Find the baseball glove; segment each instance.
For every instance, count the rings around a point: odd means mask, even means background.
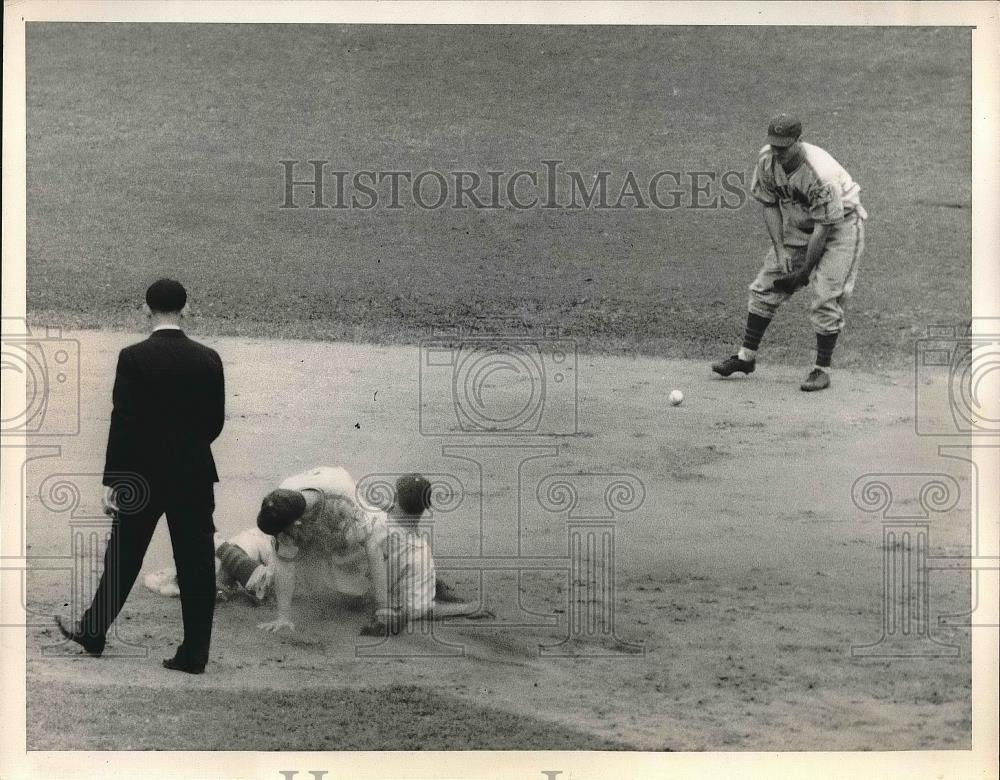
[[[779,277],[773,282],[772,289],[776,291],[791,294],[808,284],[808,278],[796,273],[791,273]]]

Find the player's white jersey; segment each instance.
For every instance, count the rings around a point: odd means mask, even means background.
[[[288,477],[280,484],[280,488],[299,491],[309,489],[318,490],[327,494],[343,495],[355,502],[355,482],[346,469],[339,467],[317,467],[302,473]]]
[[[388,595],[388,607],[410,619],[420,618],[432,608],[436,592],[436,574],[433,556],[427,534],[419,529],[404,527],[390,521],[385,542],[385,558],[387,567]]]
[[[300,561],[296,571],[297,586],[311,592],[334,591],[345,595],[362,596],[370,590],[368,549],[382,545],[386,531],[386,519],[384,513],[362,509],[359,521],[343,528],[339,526],[341,518],[320,516],[317,522],[331,526],[331,532],[341,534],[347,546],[343,553],[332,553],[321,558],[313,556],[300,556],[299,550],[282,536],[275,542],[277,555],[283,559]],[[295,490],[316,490],[327,496],[341,496],[356,502],[355,483],[346,470],[335,467],[320,467],[288,478],[281,483],[280,488]]]
[[[860,201],[860,187],[849,174],[829,153],[817,146],[802,142],[803,160],[790,174],[778,163],[769,144],[761,150],[754,170],[750,194],[758,201],[769,205],[780,204],[785,228],[785,243],[789,245],[804,245],[816,224],[837,224],[855,215],[863,219],[868,217]]]

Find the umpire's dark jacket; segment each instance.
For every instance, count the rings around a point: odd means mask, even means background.
[[[136,473],[146,479],[153,490],[200,492],[219,479],[210,446],[223,430],[225,396],[222,360],[215,351],[190,339],[179,329],[154,330],[147,340],[123,349],[119,355],[113,392],[113,405],[103,481],[104,485],[114,485],[122,473]]]

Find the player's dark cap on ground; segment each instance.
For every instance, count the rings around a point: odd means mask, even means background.
[[[426,478],[419,474],[407,474],[399,477],[396,482],[396,504],[404,512],[409,515],[420,515],[431,507],[431,484]]]
[[[772,146],[783,147],[791,146],[799,137],[802,131],[802,125],[799,119],[793,115],[785,113],[781,113],[772,118],[768,127],[767,143]]]
[[[145,294],[145,300],[150,309],[155,312],[173,313],[181,311],[185,306],[187,299],[187,292],[181,283],[172,279],[162,278],[150,285]]]
[[[286,489],[277,489],[265,496],[257,518],[257,525],[260,530],[269,535],[275,536],[282,532],[303,515],[306,509],[306,502],[302,494],[297,491]]]

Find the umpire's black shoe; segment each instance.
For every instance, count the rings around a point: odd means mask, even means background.
[[[740,359],[738,355],[733,355],[728,358],[712,365],[712,370],[725,378],[738,371],[748,375],[755,370],[755,361],[745,361]]]
[[[202,674],[205,670],[205,665],[194,665],[176,656],[172,658],[162,660],[163,667],[172,670],[180,671],[191,674]]]
[[[800,386],[801,391],[811,392],[825,389],[830,386],[830,380],[829,373],[818,368],[814,368]]]
[[[79,626],[72,626],[68,618],[61,615],[56,615],[55,621],[59,630],[63,637],[78,644],[90,655],[96,657],[101,656],[105,647],[105,639],[102,637],[96,637],[85,634]]]

